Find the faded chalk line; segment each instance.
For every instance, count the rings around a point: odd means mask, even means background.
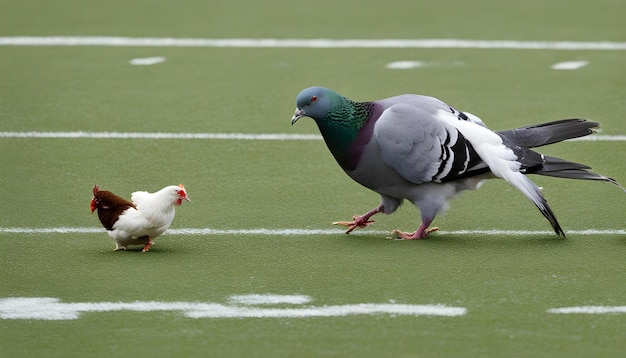
[[[552,69],[557,70],[576,70],[586,66],[590,63],[587,61],[579,60],[581,61],[568,61],[556,63],[551,66]]]
[[[421,305],[386,303],[382,304],[368,303],[327,306],[281,307],[256,307],[258,297],[265,296],[266,300],[260,304],[278,305],[288,303],[299,305],[306,304],[311,300],[309,296],[271,295],[252,295],[248,303],[245,296],[233,296],[237,304],[224,304],[208,302],[174,302],[152,301],[117,302],[93,302],[63,303],[59,298],[41,297],[20,297],[0,298],[0,319],[65,320],[74,320],[80,318],[81,313],[98,312],[133,311],[137,312],[172,311],[180,311],[188,318],[297,318],[320,317],[342,317],[354,315],[424,316],[433,316],[456,317],[465,315],[468,311],[462,307],[452,307],[444,305]],[[295,298],[300,301],[291,302]]]
[[[547,313],[560,314],[607,314],[626,313],[626,306],[579,306],[577,307],[569,307],[553,308],[548,310]]]
[[[285,295],[263,294],[251,294],[249,295],[236,295],[230,297],[229,301],[234,304],[255,305],[264,305],[287,304],[299,305],[308,303],[312,300],[309,296],[303,295]]]
[[[248,140],[271,141],[279,141],[294,140],[299,141],[322,140],[322,136],[318,134],[297,134],[275,133],[261,133],[257,134],[251,133],[179,133],[157,132],[97,132],[75,131],[62,131],[58,132],[44,131],[34,131],[16,132],[6,131],[0,133],[0,138],[29,138],[52,139],[151,139],[160,140],[171,139],[194,140]],[[626,135],[603,135],[597,134],[569,140],[572,141],[626,141]]]
[[[410,69],[423,67],[427,64],[421,61],[395,61],[387,64],[385,67],[389,69]]]
[[[170,229],[163,235],[196,235],[205,236],[228,235],[249,235],[272,236],[299,236],[322,235],[340,235],[344,231],[340,229],[271,229],[262,228],[250,229],[224,229],[202,228],[181,228],[177,229]],[[76,233],[85,234],[102,233],[106,232],[104,228],[88,227],[59,227],[39,228],[17,227],[0,227],[0,233],[19,234],[71,234]],[[518,236],[541,235],[553,235],[554,231],[532,230],[468,230],[446,231],[441,230],[437,232],[441,235],[474,235],[497,236]],[[566,234],[577,235],[626,235],[626,230],[622,229],[605,230],[593,229],[586,230],[566,230]],[[389,235],[389,231],[371,230],[362,230],[357,233],[360,235]]]
[[[164,62],[166,61],[166,58],[161,56],[155,56],[157,57],[136,58],[131,59],[129,62],[131,65],[140,66],[148,66]]]
[[[592,42],[568,41],[532,41],[496,40],[440,39],[277,39],[267,38],[263,39],[245,38],[220,39],[200,38],[144,38],[100,36],[13,36],[11,37],[0,37],[0,46],[101,46],[124,47],[193,47],[234,48],[413,48],[496,49],[531,50],[604,50],[619,51],[626,50],[626,42],[612,42],[608,41]]]

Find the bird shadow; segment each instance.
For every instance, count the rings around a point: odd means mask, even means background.
[[[171,247],[160,247],[154,246],[148,251],[144,252],[142,246],[135,247],[129,247],[125,250],[105,249],[101,249],[97,251],[99,254],[109,256],[115,256],[138,255],[157,255],[178,253],[180,250],[169,248]]]
[[[392,244],[421,246],[451,248],[482,248],[486,249],[495,248],[542,247],[565,247],[571,243],[570,238],[564,238],[551,234],[515,235],[504,235],[458,234],[451,234],[443,232],[436,232],[423,239],[417,240],[404,240],[390,235],[380,235],[361,233],[345,235],[344,239],[358,239],[357,242],[366,242],[372,244],[379,244],[383,243]]]
[[[570,239],[559,237],[555,235],[546,234],[526,235],[504,235],[500,236],[494,235],[479,235],[481,234],[471,235],[443,234],[426,239],[429,244],[443,246],[461,246],[490,247],[497,248],[501,247],[514,248],[522,246],[525,247],[533,246],[538,247],[562,247],[566,246],[570,243]]]

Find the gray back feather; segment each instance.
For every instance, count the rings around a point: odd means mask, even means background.
[[[438,170],[442,153],[441,143],[445,140],[446,131],[442,123],[431,119],[432,114],[421,108],[405,104],[395,104],[383,112],[376,124],[374,131],[374,135],[380,147],[383,160],[406,179],[416,184],[432,181]]]

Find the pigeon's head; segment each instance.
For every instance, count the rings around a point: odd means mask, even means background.
[[[311,87],[303,90],[297,95],[296,102],[297,107],[291,121],[292,125],[296,123],[298,119],[305,116],[313,119],[317,121],[326,117],[329,113],[329,111],[333,102],[333,97],[339,97],[338,94],[326,88],[317,86],[319,87]]]

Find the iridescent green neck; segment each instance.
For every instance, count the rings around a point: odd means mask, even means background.
[[[352,101],[344,97],[340,97],[334,99],[326,117],[320,118],[316,121],[320,130],[326,141],[338,145],[344,146],[349,144],[357,137],[360,130],[365,124],[368,118],[370,104],[366,102],[361,103]]]
[[[352,153],[351,149],[358,138],[362,128],[365,126],[370,117],[373,107],[373,103],[369,102],[355,102],[341,96],[338,96],[332,100],[330,109],[325,117],[316,120],[321,133],[329,149],[341,166],[345,169],[351,169],[355,165],[355,159],[357,163],[361,153]]]

